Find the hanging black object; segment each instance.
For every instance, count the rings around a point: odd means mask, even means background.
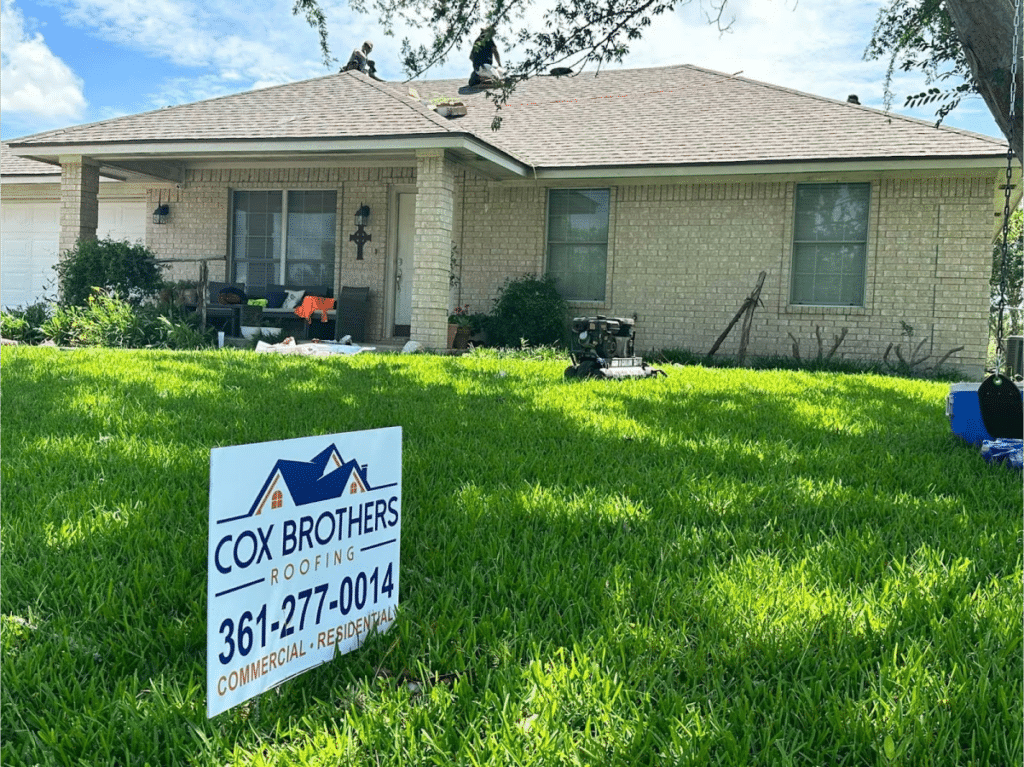
[[[986,430],[992,439],[1024,439],[1024,402],[1020,388],[1009,378],[997,372],[985,380],[978,388],[978,395],[981,418]]]

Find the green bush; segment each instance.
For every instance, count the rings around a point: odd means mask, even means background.
[[[50,311],[49,305],[45,301],[24,307],[0,311],[0,336],[7,339],[12,339],[22,343],[34,344],[46,339],[41,327],[49,317]]]
[[[125,297],[130,304],[137,305],[145,298],[157,295],[163,284],[161,272],[163,267],[155,262],[155,255],[145,245],[107,239],[99,240],[80,240],[72,250],[65,253],[56,266],[61,302],[66,305],[86,306],[94,287]]]
[[[139,348],[196,349],[213,346],[213,330],[202,332],[184,319],[172,319],[162,314],[153,306],[135,306],[120,297],[108,295],[95,288],[86,306],[60,306],[42,326],[42,332],[60,346]]]
[[[16,340],[20,342],[24,342],[29,329],[28,323],[24,318],[5,311],[0,316],[0,338]]]
[[[556,289],[554,278],[547,276],[525,275],[519,278],[507,280],[495,302],[495,306],[487,324],[490,343],[497,346],[518,347],[524,342],[530,346],[563,345],[568,334],[569,306]]]

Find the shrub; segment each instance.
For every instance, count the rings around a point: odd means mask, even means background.
[[[495,307],[486,326],[492,345],[518,347],[525,341],[529,346],[539,346],[563,344],[567,335],[569,306],[557,290],[554,279],[548,276],[525,275],[519,278],[507,280],[495,302]]]
[[[24,318],[5,311],[0,316],[0,338],[15,340],[21,342],[25,342],[25,337],[29,328],[28,323]]]
[[[144,299],[157,294],[163,284],[161,273],[163,267],[155,262],[154,254],[142,244],[132,244],[126,241],[117,241],[108,238],[100,240],[80,240],[75,248],[65,253],[56,266],[61,302],[66,305],[85,306],[92,294],[92,288],[98,288],[125,297],[130,304],[137,305]]]
[[[137,348],[196,349],[213,346],[213,331],[201,332],[185,319],[173,319],[163,315],[154,306],[135,306],[120,297],[108,295],[95,288],[86,306],[60,306],[41,328],[45,335],[61,346],[91,346]]]
[[[1004,335],[1019,335],[1022,329],[1022,313],[1018,310],[1024,302],[1024,212],[1019,208],[1012,213],[1007,232],[1007,251],[1005,262],[1006,291],[1005,296],[1006,304],[1004,316]],[[1004,261],[1002,249],[1002,236],[993,247],[993,260],[990,287],[991,308],[990,315],[990,334],[995,335],[998,325],[1002,283],[1004,272]]]
[[[45,301],[21,308],[11,309],[0,312],[0,336],[23,343],[33,344],[41,342],[45,337],[41,327],[49,317],[50,311],[49,306]]]

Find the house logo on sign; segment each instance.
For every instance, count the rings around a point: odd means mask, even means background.
[[[246,514],[220,520],[221,523],[259,516],[268,511],[289,509],[385,488],[393,485],[371,486],[367,476],[367,465],[361,465],[355,460],[344,461],[336,445],[332,444],[308,461],[280,459],[273,466],[249,510]]]

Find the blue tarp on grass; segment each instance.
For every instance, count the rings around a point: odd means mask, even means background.
[[[984,459],[991,463],[1005,462],[1007,466],[1020,470],[1024,467],[1024,440],[1012,439],[983,440],[981,452]]]

